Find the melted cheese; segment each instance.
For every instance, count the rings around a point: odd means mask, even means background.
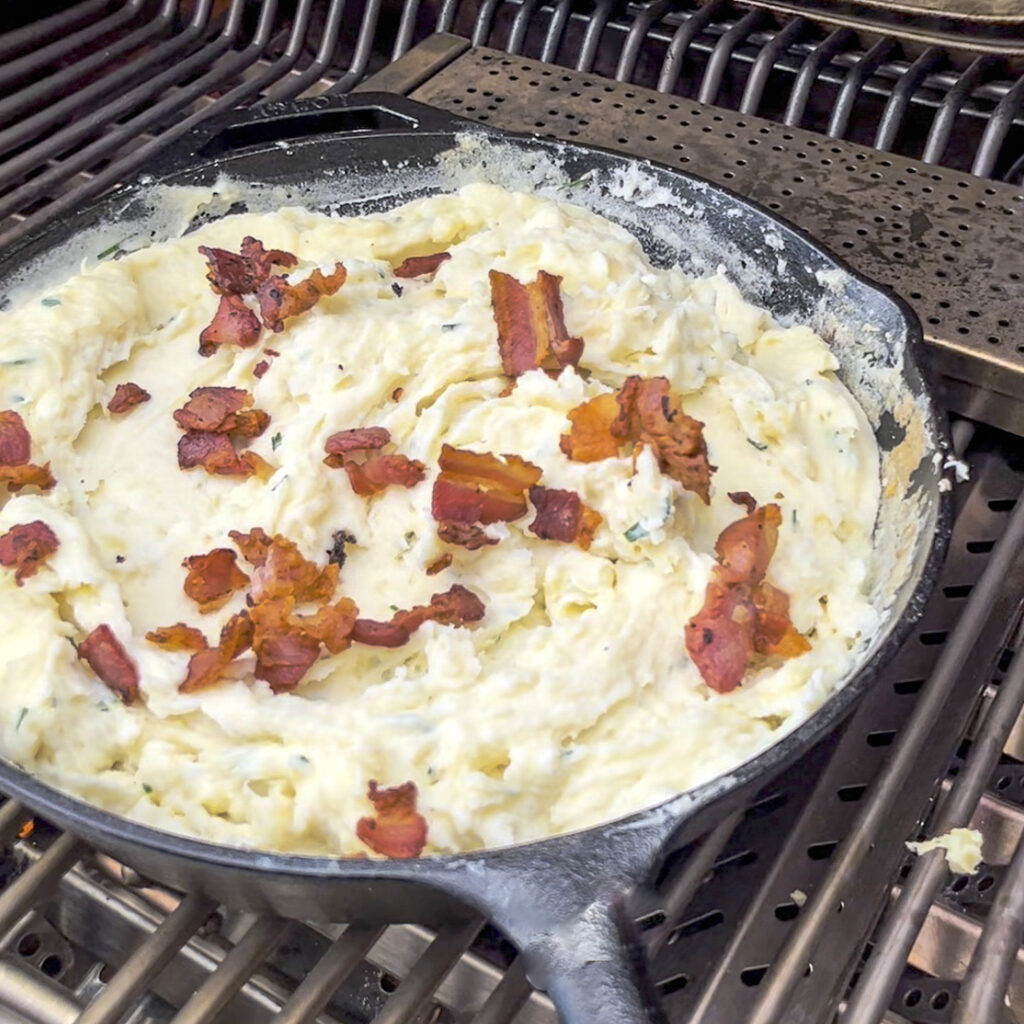
[[[42,518],[61,539],[56,555],[19,589],[8,570],[0,577],[0,742],[6,756],[70,792],[138,821],[223,842],[294,852],[361,853],[354,823],[367,812],[366,781],[417,783],[431,851],[466,851],[582,828],[653,804],[739,766],[805,719],[848,675],[878,616],[864,595],[879,489],[878,453],[866,417],[834,375],[837,363],[825,343],[806,327],[781,327],[721,275],[695,281],[677,269],[654,269],[629,233],[582,208],[476,184],[374,216],[337,220],[301,209],[224,218],[190,235],[102,263],[0,315],[0,407],[19,410],[32,434],[34,461],[50,460],[59,485],[49,495],[13,495],[0,511],[0,529]],[[339,591],[354,597],[364,617],[384,618],[458,582],[485,600],[486,618],[471,630],[427,624],[399,650],[359,647],[319,660],[295,693],[276,695],[251,677],[251,658],[233,665],[234,678],[197,695],[178,693],[188,655],[161,651],[143,640],[146,630],[180,621],[203,627],[211,642],[244,595],[206,616],[182,593],[183,557],[230,544],[227,531],[255,526],[284,534],[322,564],[337,529],[355,535]],[[725,494],[733,489],[780,504],[784,520],[768,579],[791,594],[794,624],[812,638],[808,655],[753,668],[740,689],[722,696],[708,691],[684,650],[683,625],[702,605],[716,535],[741,513]],[[452,567],[431,578],[423,570],[445,552],[430,516],[431,485],[442,443],[519,455],[541,466],[545,485],[575,490],[604,518],[590,551],[536,539],[523,520],[490,528],[502,543],[473,552],[454,548]],[[627,374],[667,375],[689,414],[703,421],[714,474],[710,508],[660,473],[651,454],[587,464],[570,462],[558,449],[569,409],[620,384]],[[344,288],[251,349],[226,348],[201,359],[196,340],[216,309],[198,244],[235,249],[247,233],[299,255],[296,278],[342,259],[350,272]],[[486,274],[493,267],[528,282],[542,269],[561,276],[567,327],[585,340],[584,374],[530,372],[505,396]],[[245,387],[273,421],[251,447],[275,468],[270,480],[222,478],[177,469],[174,411],[203,384]],[[412,489],[393,487],[369,501],[353,495],[345,473],[322,465],[324,439],[334,431],[367,424],[387,427],[398,451],[427,464],[427,480]],[[73,643],[101,622],[109,624],[140,668],[142,700],[125,708],[77,658]],[[397,296],[390,268],[407,255],[450,250],[434,280],[406,280]],[[119,418],[104,409],[116,385],[127,380],[147,388],[153,399]],[[261,380],[252,375],[266,345],[281,353]]]

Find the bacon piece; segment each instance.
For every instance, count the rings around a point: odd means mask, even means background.
[[[331,274],[325,275],[318,269],[314,269],[306,280],[293,283],[283,276],[273,276],[259,287],[257,294],[264,326],[277,334],[284,329],[284,320],[301,314],[314,306],[321,297],[335,294],[343,285],[347,276],[346,268],[339,261]]]
[[[179,686],[179,692],[188,693],[204,689],[218,682],[231,661],[252,647],[254,628],[248,612],[242,611],[232,616],[225,624],[221,631],[218,645],[198,650],[189,660],[186,677]]]
[[[183,587],[185,594],[199,605],[200,612],[207,613],[222,607],[230,598],[235,591],[244,588],[250,580],[236,565],[237,554],[229,548],[216,548],[207,553],[187,557],[182,564],[188,571]]]
[[[249,348],[256,344],[259,338],[261,326],[258,318],[238,294],[222,294],[212,322],[200,333],[198,352],[205,357],[211,356],[220,346],[235,345],[241,348]]]
[[[366,645],[393,648],[402,646],[410,640],[411,632],[391,621],[384,621],[360,618],[356,620],[352,633],[352,641]]]
[[[448,591],[432,595],[428,605],[419,605],[407,610],[400,610],[392,616],[391,623],[405,629],[410,635],[426,621],[435,621],[440,624],[460,627],[481,620],[485,613],[485,607],[482,601],[471,591],[459,584],[454,584]]]
[[[252,408],[253,398],[249,392],[238,388],[213,386],[197,388],[193,390],[184,406],[173,413],[175,421],[182,430],[197,431],[227,435],[236,439],[242,438],[251,439],[261,435],[269,425],[270,417],[264,411]]]
[[[373,806],[373,816],[360,818],[356,825],[356,836],[376,853],[393,859],[408,859],[418,857],[426,846],[428,827],[426,820],[416,811],[417,787],[410,781],[396,787],[380,789],[375,779],[369,781],[367,796]]]
[[[212,475],[249,477],[255,474],[264,476],[272,472],[272,468],[260,457],[251,451],[236,453],[229,438],[223,434],[215,434],[203,431],[187,431],[179,440],[177,448],[178,464],[181,469],[189,469],[201,466]]]
[[[446,251],[427,255],[408,257],[400,264],[394,268],[393,273],[395,277],[404,279],[417,277],[429,274],[434,275],[441,264],[450,258],[450,254]]]
[[[359,464],[350,459],[343,462],[343,466],[349,478],[353,491],[361,497],[367,497],[381,492],[391,485],[396,485],[408,488],[418,485],[425,478],[425,467],[423,463],[400,454],[372,456]]]
[[[253,368],[253,374],[257,379],[261,379],[270,368],[270,364],[268,360],[264,359],[259,361]]]
[[[343,456],[357,451],[374,450],[382,448],[390,442],[391,436],[389,431],[382,427],[364,427],[343,430],[330,435],[325,442],[325,452],[330,456]],[[341,465],[341,463],[327,463],[333,465]]]
[[[248,235],[241,243],[241,254],[236,254],[224,249],[200,246],[198,251],[207,259],[208,267],[207,277],[214,291],[223,295],[241,295],[254,293],[269,278],[273,264],[291,268],[297,264],[297,259],[293,254],[280,250],[265,250],[261,242]]]
[[[789,618],[789,596],[763,579],[777,543],[781,514],[778,505],[770,504],[752,510],[744,517],[730,524],[720,534],[715,544],[716,562],[706,589],[704,605],[685,627],[686,648],[706,684],[716,692],[725,693],[739,686],[753,653],[789,658],[806,652],[811,647],[805,637],[798,633]]]
[[[101,624],[91,631],[78,646],[79,657],[86,662],[96,675],[128,706],[138,697],[139,674],[136,666],[121,643],[107,624]]]
[[[291,620],[290,612],[295,602],[287,598],[259,600],[250,610],[254,628],[252,646],[257,659],[254,676],[267,682],[274,693],[287,692],[295,688],[320,654],[320,640],[302,630],[299,624]]]
[[[168,651],[190,651],[195,652],[204,650],[209,646],[204,634],[197,628],[179,622],[167,627],[159,627],[146,633],[145,640]]]
[[[568,414],[571,426],[570,433],[561,436],[560,448],[567,457],[577,462],[590,462],[599,461],[617,456],[622,442],[611,433],[611,424],[620,413],[616,393],[606,393],[595,397],[571,410]]]
[[[577,543],[584,551],[590,547],[596,531],[602,520],[600,514],[585,505],[579,495],[572,491],[535,486],[530,488],[529,497],[536,509],[536,517],[527,529],[543,540],[553,540],[568,543]]]
[[[431,563],[425,568],[426,575],[433,576],[438,574],[451,566],[453,559],[450,552],[446,552]]]
[[[738,492],[728,492],[727,495],[732,502],[745,508],[748,514],[753,512],[757,506],[757,502],[749,492],[742,491]]]
[[[434,484],[432,499],[432,515],[437,522],[490,524],[499,521],[513,521],[527,512],[525,492],[539,481],[541,474],[540,468],[516,455],[504,455],[501,459],[489,453],[477,453],[444,444],[439,459],[440,473]]]
[[[6,484],[8,492],[16,492],[27,486],[34,486],[43,492],[52,489],[56,482],[50,470],[49,463],[40,466],[30,463],[31,438],[20,414],[12,410],[0,411],[0,484]]]
[[[20,587],[24,580],[36,574],[41,564],[59,548],[59,540],[48,525],[39,519],[25,524],[14,525],[0,537],[0,565],[16,570],[14,577],[16,584]]]
[[[319,641],[332,654],[337,654],[349,647],[352,641],[352,634],[357,618],[357,607],[350,598],[343,598],[332,605],[324,605],[311,616],[302,616],[298,620],[304,633]]]
[[[0,411],[0,466],[20,466],[28,464],[31,451],[31,439],[28,431],[20,414],[12,410]]]
[[[464,547],[470,550],[476,550],[482,547],[497,544],[499,539],[488,534],[479,525],[457,522],[443,521],[439,523],[437,533],[439,538],[444,542]]]
[[[151,399],[151,394],[132,381],[116,385],[115,392],[107,406],[108,411],[113,414],[122,414]]]
[[[254,566],[251,584],[251,598],[256,602],[291,596],[297,602],[324,602],[330,599],[336,588],[338,577],[338,566],[330,563],[322,568],[304,558],[293,542],[278,534],[271,538],[257,526],[244,534],[232,530],[229,535],[249,563]]]
[[[513,378],[533,369],[559,370],[568,365],[577,366],[583,350],[583,339],[568,336],[560,291],[561,277],[539,270],[536,280],[525,285],[510,275],[492,269],[489,273],[492,309],[498,333],[498,345],[504,372]]]
[[[707,450],[703,435],[703,423],[683,413],[681,401],[670,389],[669,381],[663,377],[644,379],[638,376],[627,377],[618,393],[619,414],[610,427],[614,436],[651,445],[656,455],[661,472],[680,483],[684,488],[697,494],[705,504],[709,504],[710,475],[712,470],[707,460]]]

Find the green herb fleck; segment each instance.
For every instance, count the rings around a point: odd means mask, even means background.
[[[460,325],[456,323],[445,323],[441,325],[442,331],[447,332],[453,331],[455,329]]]
[[[767,450],[767,445],[756,441],[750,438],[747,438],[747,442],[752,446],[758,450],[763,451]]]
[[[61,306],[61,300],[52,297],[48,297],[41,300],[41,305],[48,308],[52,307]]]
[[[96,259],[101,261],[116,255],[117,253],[121,251],[121,242],[116,242],[96,255]]]
[[[404,538],[406,544],[410,545],[416,541],[417,537],[415,531],[409,531],[405,533]]]
[[[280,445],[282,440],[282,436],[280,432],[276,432],[271,438],[272,450],[275,452]]]
[[[579,177],[568,182],[558,187],[557,191],[564,192],[568,191],[581,185],[592,177],[594,172],[591,169]]]
[[[307,765],[311,763],[308,757],[304,755],[300,754],[297,757],[298,761],[303,764],[307,764]]]
[[[20,707],[15,724],[15,731],[18,731],[28,712],[28,707]]]
[[[776,714],[768,714],[770,715],[761,716],[761,720],[773,730],[777,729],[784,723],[784,717]]]
[[[627,540],[631,542],[635,542],[648,535],[648,532],[639,522],[634,524],[626,531],[624,535]]]
[[[397,605],[392,604],[388,606],[393,613],[398,611],[399,609]]]
[[[142,788],[145,793],[149,795],[153,793],[153,787],[146,783],[142,783]]]
[[[0,365],[8,367],[28,365],[35,361],[34,357],[22,357],[9,360],[4,360]]]

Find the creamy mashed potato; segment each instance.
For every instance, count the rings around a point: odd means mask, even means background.
[[[879,493],[879,454],[863,412],[834,374],[838,361],[808,327],[781,327],[721,275],[694,281],[678,269],[655,269],[629,233],[580,207],[475,184],[377,215],[337,220],[301,209],[227,217],[185,237],[101,263],[0,315],[0,408],[18,410],[31,433],[33,462],[50,461],[59,485],[48,494],[12,494],[0,511],[0,531],[40,518],[58,535],[60,548],[21,588],[0,569],[0,735],[5,756],[66,791],[140,822],[225,843],[304,853],[365,853],[354,826],[369,810],[366,781],[415,782],[429,830],[427,853],[490,847],[585,827],[660,801],[740,765],[807,717],[848,673],[878,617],[864,594]],[[281,532],[322,565],[338,529],[354,535],[338,591],[354,598],[363,616],[383,619],[459,582],[483,598],[487,613],[477,626],[459,629],[428,623],[397,650],[360,646],[318,660],[295,692],[276,695],[253,677],[251,656],[233,663],[231,678],[201,693],[178,693],[189,656],[146,643],[145,632],[180,620],[202,628],[212,643],[245,594],[206,616],[183,594],[183,557],[230,545],[229,530]],[[768,579],[791,595],[791,619],[813,646],[805,656],[753,666],[739,689],[721,696],[707,689],[684,649],[683,627],[702,605],[718,532],[741,515],[728,490],[779,503],[784,519]],[[474,552],[441,544],[429,511],[438,455],[443,444],[518,455],[542,467],[545,486],[574,490],[604,518],[591,548],[541,541],[526,530],[533,516],[487,528],[502,541]],[[659,471],[652,453],[585,464],[569,461],[558,448],[569,410],[631,375],[667,375],[689,415],[703,421],[713,474],[710,508]],[[343,288],[250,349],[225,347],[202,359],[196,340],[217,309],[198,244],[236,249],[246,234],[299,255],[294,279],[343,260],[349,276]],[[505,395],[487,277],[492,267],[529,282],[541,269],[561,276],[567,330],[585,340],[581,374],[529,372]],[[275,468],[269,480],[216,477],[177,468],[174,411],[198,385],[245,387],[271,416],[270,428],[249,446]],[[343,472],[323,466],[324,439],[334,431],[366,425],[387,427],[398,451],[428,466],[423,483],[360,499]],[[141,670],[141,700],[125,707],[76,655],[74,644],[107,622]],[[451,251],[433,279],[404,280],[398,296],[390,269],[407,255]],[[121,417],[105,410],[116,385],[128,380],[148,389],[153,399]],[[267,346],[281,353],[261,380],[252,373]],[[447,550],[454,562],[433,578],[424,570]]]

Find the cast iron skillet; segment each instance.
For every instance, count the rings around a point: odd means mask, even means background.
[[[891,367],[903,396],[917,401],[924,437],[913,468],[885,501],[879,523],[904,523],[909,572],[895,593],[887,625],[857,673],[805,723],[769,749],[734,771],[656,807],[584,831],[504,849],[407,861],[349,860],[274,854],[216,845],[123,820],[47,785],[0,759],[0,788],[66,829],[157,880],[206,893],[230,905],[297,917],[357,921],[439,921],[453,917],[453,901],[486,914],[523,950],[532,983],[549,992],[569,1024],[630,1024],[645,1018],[637,976],[620,940],[623,897],[649,877],[665,843],[690,841],[748,798],[840,721],[908,635],[933,587],[948,540],[949,507],[938,487],[945,441],[916,361],[922,333],[913,312],[894,294],[849,272],[814,240],[742,198],[679,171],[645,163],[644,170],[678,197],[681,210],[699,210],[706,233],[701,244],[746,267],[762,284],[744,288],[750,297],[779,315],[816,325],[845,363],[841,374],[858,399],[865,399],[865,381]],[[208,186],[223,172],[236,180],[296,186],[333,174],[337,210],[348,213],[384,208],[446,186],[436,161],[471,125],[429,108],[384,94],[264,106],[208,125],[146,171],[145,182]],[[0,281],[10,288],[13,273],[100,222],[146,223],[147,189],[136,181],[81,212],[34,235],[0,257]],[[570,179],[592,170],[608,174],[633,162],[617,154],[472,126],[472,133],[506,147],[502,153],[549,156],[562,162]],[[905,435],[893,399],[873,415],[876,436],[889,462]],[[631,225],[656,261],[687,263],[689,254],[646,229],[647,210]],[[876,339],[870,352],[850,361],[849,349],[867,334]],[[372,179],[388,183],[373,195]]]

